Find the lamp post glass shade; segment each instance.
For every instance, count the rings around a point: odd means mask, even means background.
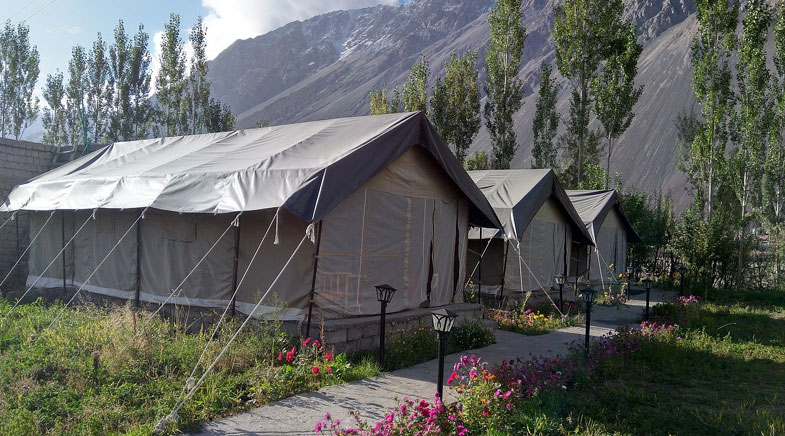
[[[454,322],[457,317],[457,314],[451,311],[444,309],[440,309],[432,312],[432,317],[434,329],[438,332],[446,333],[450,332],[453,326]]]
[[[643,279],[642,281],[646,290],[650,290],[651,288],[651,286],[652,280],[647,277],[648,278]]]
[[[397,290],[389,285],[385,284],[375,286],[377,294],[377,300],[381,302],[389,303],[391,301],[394,294]]]
[[[584,302],[588,303],[592,303],[593,301],[594,296],[595,292],[593,288],[589,287],[582,289],[582,293],[581,295],[583,299]]]
[[[562,286],[565,282],[565,276],[564,276],[560,274],[554,276],[554,279],[557,285]]]

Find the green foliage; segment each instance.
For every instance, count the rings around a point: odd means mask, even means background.
[[[602,123],[607,143],[607,159],[605,189],[610,189],[610,166],[614,142],[630,125],[634,116],[633,108],[642,94],[644,87],[635,85],[638,59],[642,51],[642,46],[637,43],[634,24],[624,24],[622,31],[622,35],[614,52],[610,54],[597,75],[592,78],[591,85],[591,90],[595,100],[594,109],[598,119]]]
[[[564,141],[570,146],[568,150],[574,175],[574,186],[582,183],[587,152],[586,148],[590,138],[589,126],[592,96],[590,86],[601,64],[618,50],[626,28],[622,20],[624,6],[621,0],[600,1],[594,0],[565,0],[563,4],[554,7],[554,25],[552,33],[556,47],[556,62],[561,73],[573,83],[570,104],[570,116],[567,120],[567,137]]]
[[[108,82],[110,77],[109,59],[107,57],[107,47],[99,32],[97,38],[87,56],[87,67],[83,85],[87,138],[88,144],[98,144],[104,142],[109,118],[109,110],[113,97],[113,89]]]
[[[496,322],[500,329],[528,335],[541,335],[560,328],[578,325],[582,323],[583,319],[581,316],[562,316],[552,311],[541,312],[525,308],[525,304],[508,310],[498,309],[487,309],[486,314],[488,318]]]
[[[31,45],[28,26],[22,22],[14,26],[9,19],[0,33],[0,136],[19,139],[27,127],[37,119],[39,99],[32,94],[39,75],[39,65],[40,57],[36,46]]]
[[[66,310],[57,329],[44,329],[62,308],[62,304],[46,305],[38,303],[18,306],[9,316],[10,303],[0,301],[0,345],[0,434],[27,435],[55,434],[62,435],[149,435],[154,424],[169,412],[181,396],[184,384],[209,339],[211,330],[188,334],[183,326],[155,319],[147,325],[149,313],[124,308],[106,309],[84,306]],[[350,364],[345,355],[327,356],[326,349],[313,346],[299,346],[290,362],[284,356],[296,343],[281,331],[277,322],[251,324],[243,330],[202,386],[179,412],[175,430],[189,431],[205,421],[305,391],[378,374],[377,365],[367,360]],[[237,329],[239,322],[231,320],[220,328],[196,374],[197,379]],[[98,367],[94,367],[94,355],[98,360]]]
[[[220,132],[234,130],[236,122],[236,117],[228,106],[212,98],[211,97],[207,106],[203,108],[204,112],[201,116],[203,119],[205,132]]]
[[[437,335],[431,327],[421,326],[413,330],[405,329],[392,332],[390,342],[386,345],[385,362],[385,370],[393,370],[407,367],[436,358],[438,354],[438,344]],[[456,325],[447,337],[446,354],[485,347],[494,343],[495,339],[493,331],[478,321],[468,321]]]
[[[371,115],[378,115],[399,112],[400,102],[400,93],[398,90],[394,90],[393,95],[389,97],[386,85],[379,90],[372,88],[369,94]]]
[[[189,41],[194,53],[190,60],[190,68],[188,78],[188,89],[183,101],[183,107],[184,122],[187,132],[191,134],[203,133],[205,129],[205,114],[210,103],[210,83],[207,79],[208,66],[206,56],[206,34],[207,30],[200,15],[194,27],[190,29]],[[213,130],[208,128],[209,132],[232,130],[235,122],[231,122],[232,129]],[[224,127],[221,123],[211,127]]]
[[[88,142],[87,137],[87,120],[85,110],[85,90],[87,86],[87,54],[84,48],[77,45],[72,48],[72,54],[68,66],[68,81],[66,87],[66,99],[65,103],[68,133],[67,138],[67,143],[74,144],[85,144]]]
[[[43,112],[42,120],[43,126],[46,132],[43,138],[42,142],[46,144],[56,145],[65,144],[67,141],[67,130],[65,109],[63,102],[65,95],[65,89],[63,83],[63,74],[59,71],[53,75],[47,75],[46,84],[43,90],[43,97],[47,104]]]
[[[156,80],[156,96],[159,109],[158,124],[157,128],[160,136],[172,136],[184,133],[181,116],[181,107],[186,89],[185,71],[186,67],[186,62],[184,50],[184,44],[180,37],[180,18],[178,14],[172,12],[168,23],[166,23],[160,49],[160,68]]]
[[[423,112],[427,112],[427,86],[429,71],[429,65],[424,53],[421,53],[419,61],[412,66],[406,83],[405,83],[401,92],[401,102],[403,105],[404,111],[409,112],[419,111]]]
[[[490,169],[490,165],[487,153],[483,151],[477,151],[469,156],[464,163],[464,168],[469,171],[474,170],[486,170]]]
[[[522,107],[522,85],[517,76],[520,67],[526,35],[526,30],[522,23],[521,8],[521,0],[498,0],[489,14],[490,40],[487,47],[485,63],[486,77],[485,91],[487,98],[483,111],[486,127],[490,136],[492,151],[491,164],[494,169],[509,169],[518,146],[513,126],[513,115]]]
[[[447,63],[444,78],[438,77],[433,89],[430,118],[446,143],[454,145],[454,152],[459,162],[463,165],[469,147],[479,130],[480,126],[480,111],[479,92],[477,80],[479,72],[474,68],[477,58],[477,53],[469,51],[463,59],[452,53]]]
[[[684,165],[695,184],[695,200],[703,213],[710,218],[714,209],[715,194],[725,172],[725,156],[730,134],[730,122],[735,99],[731,87],[731,73],[729,62],[736,45],[735,28],[736,30],[739,3],[722,0],[698,0],[696,4],[699,29],[694,38],[691,50],[693,71],[692,86],[704,120],[702,127],[695,137]]]
[[[559,123],[559,115],[556,109],[557,97],[557,88],[553,83],[551,77],[552,67],[544,63],[541,67],[541,76],[539,92],[536,104],[536,112],[532,123],[533,137],[533,147],[532,152],[534,160],[533,168],[556,168],[557,150],[554,141],[556,137]]]
[[[623,209],[630,223],[642,240],[641,244],[629,244],[628,249],[628,265],[645,266],[650,270],[656,271],[660,265],[664,265],[666,260],[666,249],[672,248],[667,245],[671,242],[670,235],[674,235],[676,223],[674,217],[672,200],[668,196],[662,195],[653,198],[644,192],[637,192],[628,188],[621,197]]]

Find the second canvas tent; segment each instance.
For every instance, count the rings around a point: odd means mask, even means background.
[[[486,197],[502,223],[503,230],[475,227],[470,230],[468,264],[474,289],[479,291],[481,297],[498,300],[521,298],[531,290],[530,303],[547,302],[556,274],[571,275],[569,268],[573,240],[583,244],[593,244],[590,236],[553,170],[530,169],[512,170],[495,170],[469,171],[470,175]]]

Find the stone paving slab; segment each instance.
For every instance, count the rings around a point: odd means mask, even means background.
[[[359,410],[361,418],[371,422],[377,422],[404,397],[433,399],[438,361],[434,360],[378,376],[341,385],[326,387],[318,391],[301,394],[204,425],[202,431],[192,436],[288,435],[314,435],[313,427],[327,412],[347,423],[353,422],[349,415],[355,410]],[[496,344],[481,349],[467,351],[446,356],[445,370],[448,374],[453,364],[459,360],[461,355],[476,354],[491,363],[534,355],[548,357],[566,354],[570,344],[583,339],[585,334],[585,326],[578,326],[561,329],[537,336],[527,336],[500,330],[496,330]],[[612,332],[621,326],[637,323],[645,305],[645,295],[633,295],[632,300],[625,305],[616,307],[596,307],[592,312],[591,336],[596,337]],[[652,289],[652,304],[671,299],[674,295]],[[455,401],[449,390],[445,389],[446,401]]]

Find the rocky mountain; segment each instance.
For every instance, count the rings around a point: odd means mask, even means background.
[[[213,95],[231,106],[237,115],[239,127],[252,127],[263,119],[275,124],[365,114],[369,113],[368,94],[371,87],[398,86],[405,80],[409,68],[423,51],[430,62],[431,77],[440,72],[451,52],[479,51],[481,63],[488,39],[487,13],[494,0],[415,0],[397,7],[381,6],[356,10],[332,12],[303,21],[296,21],[261,36],[235,42],[209,64]],[[689,203],[684,174],[679,173],[674,118],[681,111],[691,111],[694,105],[690,84],[689,47],[696,28],[694,0],[626,0],[627,14],[636,24],[644,50],[640,60],[638,82],[646,88],[635,110],[636,116],[627,132],[621,137],[612,159],[612,172],[621,172],[626,185],[652,192],[670,192],[679,208]],[[551,35],[554,0],[523,0],[524,21],[528,33],[520,75],[525,87],[525,102],[515,119],[520,147],[513,163],[514,167],[529,167],[531,162],[532,123],[541,62],[554,63],[555,55]],[[561,87],[559,108],[562,114],[568,113],[567,84],[563,78],[556,78]],[[476,150],[489,148],[487,132],[481,131],[472,147]]]

